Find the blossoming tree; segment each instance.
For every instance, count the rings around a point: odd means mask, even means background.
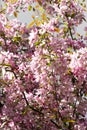
[[[86,21],[85,13],[86,11],[84,0],[82,4],[77,0],[14,0],[3,0],[5,4],[0,8],[0,129],[3,130],[87,130],[87,49],[86,44],[87,36],[83,36],[76,32],[76,28],[85,20]],[[33,21],[27,26],[16,19],[20,10],[24,11],[24,12],[33,10],[39,17],[32,15]],[[11,20],[7,19],[9,15],[14,15],[15,19]],[[87,28],[85,28],[86,33],[87,32]]]

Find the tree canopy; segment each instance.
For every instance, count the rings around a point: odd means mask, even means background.
[[[3,130],[87,130],[87,43],[87,26],[84,30],[85,34],[84,36],[75,30],[83,23],[83,21],[87,22],[85,13],[87,12],[85,1],[73,0],[10,0],[3,0],[4,4],[0,8],[0,129]],[[33,20],[27,25],[19,21],[17,18],[21,10],[26,13],[26,11],[33,11],[35,15],[30,14]],[[9,19],[9,16],[14,16],[14,19]]]

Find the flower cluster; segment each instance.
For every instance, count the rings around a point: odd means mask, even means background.
[[[6,9],[4,13],[0,12],[0,66],[0,129],[7,130],[87,130],[87,60],[87,47],[84,43],[86,42],[85,38],[76,35],[75,29],[77,25],[81,24],[84,18],[83,9],[80,5],[76,0],[73,1],[67,0],[9,0],[3,0],[6,4]],[[46,20],[40,21],[40,25],[34,24],[31,28],[18,21],[17,19],[10,20],[5,16],[8,14],[15,13],[15,17],[20,9],[24,11],[30,7],[32,7],[31,3],[38,2],[39,6],[45,10],[48,16]],[[35,10],[39,9],[37,5]]]

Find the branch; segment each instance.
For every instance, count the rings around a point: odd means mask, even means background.
[[[25,102],[26,101],[27,106],[29,106],[29,108],[38,113],[44,117],[44,113],[43,113],[37,109],[32,106],[30,106],[28,101],[27,100],[24,92],[22,92],[22,93],[24,97]],[[50,118],[50,122],[54,124],[57,128],[61,129],[61,128],[56,122],[51,119]]]
[[[57,128],[61,129],[61,128],[56,122],[51,119],[50,120]]]
[[[69,26],[70,37],[71,35],[72,40],[74,40],[71,29]]]
[[[38,113],[44,116],[44,114],[40,111],[29,104],[28,100],[27,100],[24,92],[22,92],[22,93],[24,97],[25,103],[26,101],[27,106],[29,106],[29,108]]]

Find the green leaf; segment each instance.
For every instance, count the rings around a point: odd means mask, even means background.
[[[71,123],[69,122],[73,123],[76,121],[74,120],[68,120],[65,122],[68,122]]]
[[[28,7],[28,11],[31,11],[32,10],[32,6],[30,4]]]
[[[12,67],[10,66],[12,65],[3,63],[1,64],[0,65],[3,66]]]
[[[35,46],[41,45],[40,44],[40,42],[38,40],[36,43],[35,41]]]
[[[16,42],[21,40],[21,37],[19,36],[15,36],[17,37],[13,37],[13,41],[15,41]]]

